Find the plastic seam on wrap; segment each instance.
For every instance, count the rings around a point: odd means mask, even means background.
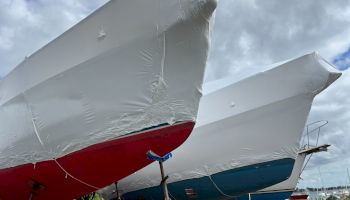
[[[32,112],[31,114],[32,116],[31,120],[33,125],[33,127],[36,137],[43,148],[45,149],[45,148],[40,136],[39,135],[36,124],[35,123]]]
[[[23,92],[24,99],[26,103],[31,115],[31,119],[33,127],[34,132],[37,139],[46,153],[50,154],[49,150],[48,152],[41,138],[39,133],[35,122],[35,118],[32,110],[26,98],[24,93]],[[85,182],[78,178],[77,178],[70,173],[60,164],[59,163],[55,157],[51,156],[53,161],[57,164],[57,165],[66,175],[66,179],[67,177],[67,175],[78,182],[82,184],[97,190],[101,188],[97,187],[96,187],[90,184]],[[34,167],[34,170],[36,165],[37,164],[33,163]]]

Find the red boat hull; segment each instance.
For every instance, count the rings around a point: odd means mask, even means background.
[[[308,195],[304,194],[302,195],[293,195],[290,197],[288,198],[291,200],[297,200],[295,199],[303,200],[307,200],[308,199]]]
[[[151,161],[147,159],[146,152],[151,150],[159,155],[164,155],[176,148],[184,142],[190,134],[194,126],[194,122],[186,122],[168,126],[152,129],[126,137],[94,145],[89,147],[54,160],[40,162],[35,164],[27,164],[0,170],[0,200],[29,200],[31,195],[33,200],[45,200],[49,199],[54,200],[71,199],[76,198],[111,184],[121,179],[143,167],[151,163]]]

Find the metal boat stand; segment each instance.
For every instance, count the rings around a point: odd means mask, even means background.
[[[116,195],[118,200],[121,200],[122,199],[118,189],[118,182],[116,182],[114,183],[115,187],[115,192],[114,192]]]
[[[161,157],[150,150],[150,151],[147,152],[147,155],[148,159],[155,161],[158,161],[160,168],[161,178],[161,182],[160,184],[162,187],[164,195],[164,199],[167,200],[171,200],[169,196],[166,180],[168,179],[168,176],[165,176],[164,170],[163,163],[164,162],[173,156],[172,155],[171,153],[166,154],[165,156]]]

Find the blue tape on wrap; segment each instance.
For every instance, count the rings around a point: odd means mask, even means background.
[[[150,150],[150,151],[147,152],[147,155],[148,159],[155,161],[159,161],[164,162],[167,160],[172,157],[172,153],[171,152],[162,157],[161,157],[155,153]]]

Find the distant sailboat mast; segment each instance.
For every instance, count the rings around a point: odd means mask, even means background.
[[[327,195],[326,189],[325,189],[323,180],[321,172],[320,167],[318,167],[318,170],[321,182],[322,186],[321,192],[322,191],[323,192],[326,197]]]
[[[346,184],[346,191],[348,191],[348,185],[350,185],[350,177],[348,167],[347,169],[347,179],[348,177]]]

